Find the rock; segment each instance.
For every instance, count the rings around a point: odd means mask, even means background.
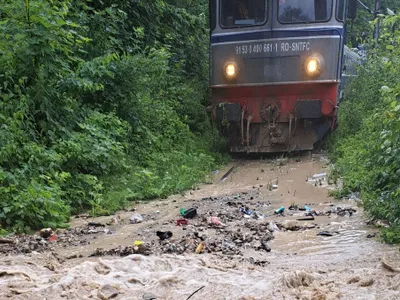
[[[374,279],[373,278],[370,278],[362,280],[359,284],[360,287],[368,287],[373,285],[374,281]]]
[[[270,252],[271,252],[271,248],[269,246],[266,241],[263,241],[262,243],[262,247],[265,251]]]
[[[299,230],[300,227],[298,222],[294,220],[284,220],[286,221],[282,222],[281,226],[287,230],[289,230],[294,231]]]
[[[361,278],[360,276],[353,276],[355,277],[351,277],[347,282],[347,284],[351,284],[360,282]]]
[[[373,238],[377,236],[379,234],[377,233],[370,233],[372,234],[368,234],[367,237],[368,238]]]
[[[129,280],[128,278],[128,283],[133,284],[139,284],[144,286],[145,284],[142,283],[139,279],[135,278],[130,278]]]
[[[154,300],[158,298],[153,294],[149,293],[145,293],[142,297],[143,300]]]
[[[274,237],[272,233],[268,231],[264,236],[262,240],[263,241],[267,242],[273,239],[274,239]]]
[[[106,285],[105,285],[99,290],[97,295],[100,299],[105,300],[113,299],[114,298],[118,296],[119,292],[116,288],[108,284]]]
[[[391,272],[399,273],[400,271],[400,269],[395,267],[396,266],[392,266],[388,261],[387,263],[387,258],[385,257],[384,256],[381,260],[382,267]]]
[[[95,267],[96,272],[102,275],[106,275],[110,273],[111,269],[111,268],[104,263],[105,262],[100,261],[99,262]]]

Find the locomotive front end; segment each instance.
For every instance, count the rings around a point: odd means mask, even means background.
[[[344,16],[344,0],[220,0],[211,2],[212,33],[211,38],[211,62],[212,114],[222,132],[229,138],[231,152],[282,152],[313,149],[315,143],[323,138],[325,134],[334,128],[342,63]]]

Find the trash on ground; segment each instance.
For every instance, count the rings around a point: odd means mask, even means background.
[[[118,216],[113,216],[111,220],[110,225],[116,225],[120,224],[122,220],[120,215],[116,215]]]
[[[314,216],[305,216],[307,217],[299,218],[298,217],[297,221],[311,221],[315,220]]]
[[[203,252],[205,247],[205,243],[204,242],[200,242],[198,246],[197,246],[195,251],[198,255],[199,254]]]
[[[225,224],[221,222],[220,218],[216,217],[211,217],[208,219],[208,223],[216,226],[226,226]]]
[[[88,226],[97,227],[105,227],[106,225],[101,223],[95,222],[90,222],[89,221]]]
[[[173,235],[171,231],[161,232],[163,231],[157,231],[156,234],[158,236],[160,240],[164,240],[169,239]]]
[[[356,210],[351,208],[348,208],[344,209],[338,209],[337,215],[344,217],[350,217],[354,214],[352,213],[356,213]]]
[[[327,236],[329,237],[335,235],[333,234],[337,234],[340,232],[331,232],[327,231],[324,231],[320,232],[316,235],[321,236]]]
[[[52,234],[49,239],[50,242],[53,242],[57,240],[57,238],[55,234]]]
[[[111,256],[126,256],[134,254],[149,255],[151,254],[151,252],[146,244],[142,244],[138,246],[119,246],[115,248],[108,250],[106,250],[102,248],[97,248],[94,253],[93,253],[88,257],[93,257],[106,256],[110,255]]]
[[[135,214],[131,216],[130,219],[130,224],[133,224],[142,223],[144,220],[143,216],[140,214]]]
[[[312,177],[312,179],[318,179],[323,178],[327,176],[327,173],[317,173],[319,174],[314,174]]]
[[[282,206],[274,212],[276,213],[274,214],[279,214],[283,213],[285,209],[284,206]]]
[[[197,210],[195,208],[191,208],[187,210],[186,209],[183,215],[182,216],[187,219],[189,219],[194,218],[197,214]]]
[[[188,220],[184,219],[180,219],[176,220],[176,225],[178,226],[187,225],[189,224]]]
[[[41,229],[40,232],[40,236],[43,238],[49,238],[52,234],[53,232],[51,228],[43,228],[45,229]]]
[[[268,227],[267,225],[267,229],[271,232],[279,231],[279,229],[277,225],[273,222],[269,222]]]
[[[141,245],[145,243],[142,241],[134,241],[134,245],[136,246],[140,246]]]

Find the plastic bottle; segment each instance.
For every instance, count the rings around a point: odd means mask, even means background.
[[[277,214],[283,213],[285,209],[284,206],[282,206],[274,212]]]

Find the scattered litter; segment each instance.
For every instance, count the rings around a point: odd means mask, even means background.
[[[198,255],[199,254],[203,252],[205,247],[205,243],[204,242],[200,242],[195,251]]]
[[[271,232],[279,231],[279,229],[277,225],[273,222],[269,222],[268,227],[267,225],[267,229]]]
[[[327,176],[327,173],[317,173],[319,174],[314,174],[312,177],[312,179],[318,179],[323,178]]]
[[[138,246],[119,246],[115,248],[108,250],[106,250],[102,248],[97,248],[94,253],[93,253],[88,257],[92,257],[107,256],[107,255],[114,256],[126,256],[134,254],[149,255],[152,253],[149,249],[148,245],[144,244],[142,244]]]
[[[52,234],[49,239],[50,242],[53,242],[57,240],[57,238],[55,234]]]
[[[302,218],[298,218],[297,221],[311,221],[315,220],[314,216],[309,216]]]
[[[143,216],[140,214],[136,214],[130,217],[130,224],[133,224],[142,223],[144,220]]]
[[[335,234],[339,234],[339,232],[331,232],[327,231],[323,231],[319,233],[316,235],[321,236],[327,236],[329,237],[334,235]]]
[[[43,238],[49,238],[53,232],[51,228],[43,228],[45,229],[41,229],[39,234],[41,234],[39,235]]]
[[[225,224],[221,222],[220,218],[216,217],[210,217],[208,221],[208,223],[213,225],[220,226],[226,226]]]
[[[145,243],[142,241],[134,241],[134,245],[136,246],[140,246],[141,245]]]
[[[173,235],[171,231],[161,232],[163,231],[157,231],[156,234],[158,236],[160,240],[164,240],[169,239]]]
[[[356,210],[351,208],[342,209],[338,208],[337,216],[338,215],[344,217],[350,217],[354,214],[352,213],[356,213]]]
[[[182,216],[187,219],[190,218],[188,219],[194,218],[197,214],[197,210],[195,208],[191,208],[187,210],[186,209],[183,215]]]
[[[278,185],[276,184],[275,184],[271,186],[273,190],[274,189],[278,189]]]
[[[105,227],[105,225],[101,223],[95,222],[90,222],[89,221],[88,226],[97,227]]]
[[[189,224],[188,220],[184,219],[180,219],[176,220],[176,225],[178,226],[187,225]]]
[[[282,206],[274,212],[276,213],[274,214],[279,214],[283,213],[285,209],[284,206]]]
[[[110,225],[116,225],[120,224],[122,220],[120,215],[116,215],[118,216],[113,216],[111,220]]]

